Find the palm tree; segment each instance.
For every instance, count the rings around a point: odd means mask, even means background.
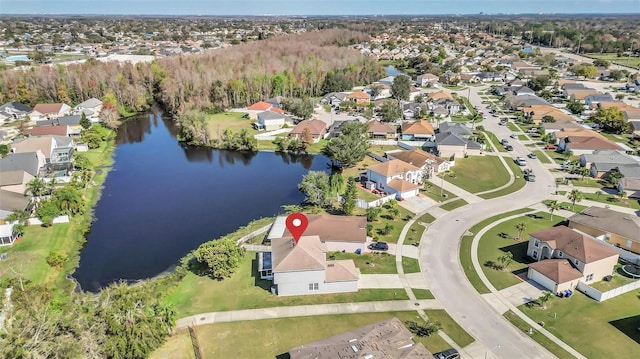
[[[525,229],[526,229],[526,224],[523,222],[521,222],[516,225],[516,229],[518,230],[518,240],[522,239],[522,234]]]
[[[583,193],[576,189],[574,189],[568,194],[568,198],[572,203],[572,210],[574,210],[576,201],[577,202],[580,202],[584,197]]]
[[[28,224],[29,214],[25,211],[16,211],[9,214],[6,218],[6,222],[10,223],[12,222],[16,222],[13,227],[13,231],[19,233],[19,235],[23,235],[24,229]]]
[[[61,209],[65,211],[68,214],[73,215],[80,212],[81,208],[83,204],[83,200],[81,195],[79,191],[72,187],[69,186],[59,189],[54,192],[54,196],[58,203]]]
[[[549,300],[551,297],[551,292],[549,291],[545,291],[543,295],[538,298],[538,300],[542,307],[542,309],[546,309],[546,304]]]
[[[581,176],[581,180],[584,180],[585,177],[591,174],[589,169],[585,167],[581,167],[578,172]]]
[[[508,267],[508,266],[513,260],[513,254],[510,252],[506,252],[505,254],[499,257],[498,256],[498,260],[501,264],[501,268],[499,269],[504,269]]]
[[[555,200],[548,202],[547,206],[551,214],[550,220],[552,221],[553,219],[553,212],[559,210],[561,207],[559,203]]]
[[[39,178],[35,178],[26,184],[25,195],[30,195],[34,197],[38,197],[44,195],[47,191],[47,187],[45,183],[40,179]]]

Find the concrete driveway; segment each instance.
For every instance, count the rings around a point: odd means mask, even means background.
[[[408,198],[399,202],[399,205],[413,213],[418,213],[423,212],[437,204],[437,202],[430,198],[426,196],[417,196],[415,197]]]
[[[524,280],[522,283],[509,287],[499,291],[499,294],[509,301],[512,305],[518,306],[529,302],[534,301],[544,294],[545,290],[542,286],[530,280]],[[525,275],[526,278],[526,272]]]

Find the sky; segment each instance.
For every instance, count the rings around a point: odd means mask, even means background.
[[[0,15],[11,14],[85,14],[108,15],[120,14],[129,15],[406,15],[439,14],[477,14],[481,12],[490,14],[501,13],[511,14],[524,13],[640,13],[640,0],[0,0]]]

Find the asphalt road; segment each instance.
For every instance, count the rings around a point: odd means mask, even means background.
[[[459,324],[487,348],[487,357],[511,358],[548,358],[553,356],[524,333],[517,329],[504,319],[502,315],[492,308],[471,285],[464,274],[459,257],[459,250],[461,238],[465,231],[475,224],[491,216],[531,205],[551,196],[555,190],[554,178],[543,167],[539,161],[528,159],[527,167],[533,169],[537,176],[536,182],[528,182],[524,188],[515,193],[502,197],[471,204],[451,212],[435,221],[423,234],[419,254],[420,264],[430,289],[446,310]],[[499,126],[497,118],[490,117],[481,124],[487,129],[495,133],[500,138],[507,138],[511,132],[504,126]],[[509,139],[514,148],[510,156],[526,156],[529,151],[517,140]],[[488,113],[476,92],[484,88],[472,88],[470,95],[471,103],[480,107],[483,112]],[[469,93],[465,90],[459,94],[465,97]]]

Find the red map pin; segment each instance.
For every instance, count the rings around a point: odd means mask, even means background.
[[[302,213],[291,213],[286,219],[285,223],[288,230],[292,235],[294,239],[296,244],[297,244],[300,238],[306,229],[308,225],[308,220],[306,216]]]

